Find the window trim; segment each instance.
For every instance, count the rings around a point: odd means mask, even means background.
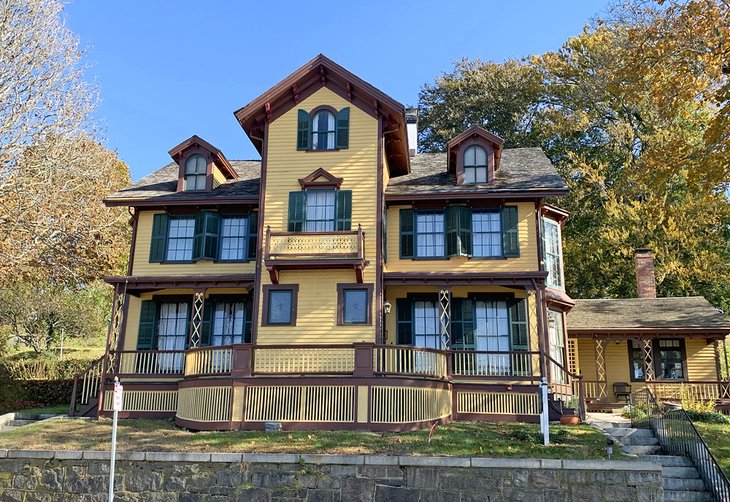
[[[337,143],[337,111],[332,106],[326,105],[321,105],[316,107],[311,111],[309,113],[309,125],[310,129],[309,134],[309,144],[310,148],[306,151],[318,152],[340,150],[336,147]],[[314,130],[314,120],[317,115],[324,111],[331,113],[334,119],[334,131],[328,131],[324,133]],[[334,134],[334,148],[314,148],[314,138],[316,133],[318,135],[323,134],[327,135]]]
[[[249,213],[219,213],[219,222],[218,237],[219,241],[218,245],[217,256],[215,262],[218,263],[245,263],[253,260],[248,255],[249,241],[251,233]],[[243,246],[244,256],[240,259],[225,259],[221,258],[223,237],[222,233],[223,225],[223,220],[227,218],[242,218],[246,220],[246,231],[243,237],[244,241],[244,248]]]
[[[337,283],[337,326],[365,326],[372,325],[372,307],[374,287],[372,283]],[[366,291],[367,296],[366,305],[366,322],[345,322],[345,290],[355,290]]]
[[[565,284],[563,260],[562,229],[561,223],[542,214],[541,219],[541,241],[543,256],[543,261],[544,269],[547,270],[547,256],[546,225],[552,225],[556,228],[557,234],[558,258],[559,278],[560,284],[548,283],[548,278],[545,279],[546,286],[562,290],[565,290]]]
[[[481,149],[484,151],[486,163],[485,165],[471,165],[467,166],[464,158],[462,157],[463,182],[464,185],[476,185],[489,183],[489,159],[490,153],[483,145],[478,142],[474,142],[463,149],[462,156],[465,157],[468,150],[472,148],[477,149]],[[475,169],[475,179],[477,179],[476,172],[477,169],[485,169],[486,180],[482,182],[481,181],[467,182],[466,179],[466,168]]]
[[[262,304],[262,313],[261,326],[296,326],[298,301],[299,284],[280,284],[272,285],[263,285],[262,290],[263,295]],[[269,299],[271,291],[291,291],[291,321],[288,323],[269,323]]]
[[[651,339],[652,345],[652,356],[654,367],[655,381],[662,382],[685,382],[689,381],[685,338],[657,337]],[[682,363],[684,376],[680,379],[670,379],[658,378],[657,364],[659,363],[659,340],[679,340],[680,344],[679,349],[682,355]],[[646,382],[645,378],[641,379],[634,378],[632,353],[633,349],[631,345],[632,340],[641,343],[641,340],[628,338],[626,342],[628,357],[630,382]],[[638,350],[642,351],[642,359],[643,357],[643,348],[640,346]]]
[[[480,136],[476,135],[460,143],[456,148],[455,154],[456,160],[455,172],[456,176],[456,185],[460,185],[475,186],[491,184],[494,180],[495,152],[494,146]],[[485,149],[487,157],[487,181],[478,183],[465,183],[464,158],[466,149],[473,145],[478,145]]]
[[[252,299],[250,293],[243,293],[239,294],[231,293],[217,294],[213,293],[206,298],[204,304],[204,310],[213,309],[213,316],[215,313],[215,308],[218,303],[244,303],[244,318],[242,339],[242,343],[251,343],[254,322],[252,318],[253,313]],[[215,321],[214,317],[210,318],[210,331],[209,335],[212,340]],[[218,347],[214,345],[206,345],[209,347]],[[248,331],[245,329],[248,324]]]
[[[413,245],[414,255],[413,260],[431,261],[432,260],[447,260],[451,257],[447,253],[446,217],[446,208],[442,209],[414,209],[413,216]],[[442,217],[442,226],[443,246],[444,254],[439,256],[418,256],[418,238],[419,232],[417,231],[418,225],[418,215],[426,215],[428,214],[440,214]]]
[[[176,192],[182,192],[201,193],[211,191],[213,188],[212,172],[213,166],[213,157],[210,151],[200,146],[193,146],[188,148],[184,151],[185,155],[179,159],[178,183],[177,183]],[[206,179],[205,188],[202,190],[186,190],[185,181],[185,167],[188,159],[195,155],[201,155],[206,161]]]
[[[196,217],[197,213],[173,214],[168,214],[168,223],[165,236],[165,245],[163,259],[162,263],[175,264],[191,264],[196,263],[195,256],[195,231]],[[192,254],[190,260],[172,260],[168,259],[168,253],[170,238],[170,229],[171,227],[170,222],[173,220],[180,220],[183,219],[188,219],[193,221],[193,237],[189,238],[192,240]]]
[[[504,253],[503,231],[502,224],[501,206],[491,208],[472,208],[471,231],[471,245],[468,257],[469,260],[506,260],[510,257],[505,256]],[[499,233],[501,254],[498,256],[476,256],[474,253],[474,233],[473,226],[474,228],[473,217],[474,213],[494,213],[498,215],[500,227]]]

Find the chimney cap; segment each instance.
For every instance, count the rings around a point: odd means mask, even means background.
[[[651,248],[637,248],[635,249],[635,253],[636,255],[641,254],[653,254],[653,252]]]

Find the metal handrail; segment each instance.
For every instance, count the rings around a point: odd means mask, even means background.
[[[584,384],[582,375],[572,373],[560,363],[554,359],[548,354],[544,354],[549,362],[555,367],[561,370],[569,378],[565,380],[569,382],[572,380],[576,380],[578,384],[578,410],[581,421],[585,421],[586,417],[586,412],[585,395]],[[570,386],[570,383],[566,384]]]
[[[644,388],[630,395],[630,405],[632,426],[649,426],[654,432],[662,448],[667,452],[686,454],[691,458],[706,486],[716,501],[730,502],[730,481],[719,465],[716,459],[685,410],[681,409],[676,409],[665,411],[660,407],[655,397],[648,388]]]

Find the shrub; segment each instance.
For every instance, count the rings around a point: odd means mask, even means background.
[[[720,413],[714,411],[704,412],[700,412],[692,410],[685,410],[690,418],[694,421],[699,422],[709,423],[726,424],[730,424],[730,417],[724,415]]]
[[[683,384],[680,386],[680,402],[683,409],[688,412],[695,412],[701,414],[708,413],[712,413],[716,412],[714,400],[702,400],[693,395],[690,389]]]

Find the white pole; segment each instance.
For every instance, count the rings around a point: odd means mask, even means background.
[[[541,423],[541,431],[543,435],[544,441],[544,445],[549,445],[549,416],[548,393],[548,386],[545,377],[542,377],[540,385],[541,396],[542,400],[542,411],[540,419]]]
[[[114,496],[115,463],[118,415],[118,413],[122,407],[122,396],[123,388],[119,381],[118,377],[115,377],[114,388],[113,411],[113,420],[112,437],[109,480],[108,495],[108,501],[113,502]]]

